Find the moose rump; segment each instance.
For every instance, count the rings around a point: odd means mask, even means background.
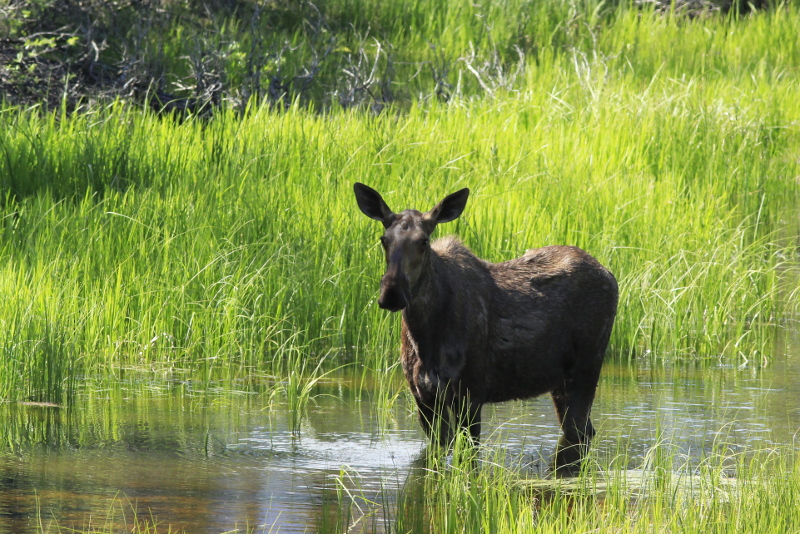
[[[386,272],[382,278],[378,304],[389,311],[402,311],[401,364],[419,410],[420,424],[428,436],[446,446],[459,428],[467,429],[475,442],[479,439],[482,404],[529,398],[550,392],[562,431],[555,457],[556,469],[576,465],[586,452],[595,432],[589,415],[616,312],[618,293],[617,283],[611,273],[586,252],[574,246],[551,246],[528,250],[522,257],[501,263],[491,263],[477,257],[454,236],[429,241],[437,224],[452,221],[462,213],[470,191],[466,189],[453,193],[425,214],[413,209],[394,214],[375,190],[357,182],[354,188],[359,207],[368,216],[381,222],[386,230],[381,238],[386,260]]]

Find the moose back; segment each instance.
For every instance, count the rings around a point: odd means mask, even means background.
[[[573,246],[551,246],[528,250],[522,257],[501,263],[490,263],[477,257],[455,237],[450,236],[431,242],[430,237],[437,225],[456,219],[463,212],[470,190],[463,189],[446,197],[426,214],[410,208],[396,214],[387,206],[378,191],[357,182],[353,188],[360,210],[369,217],[381,222],[385,230],[381,238],[387,266],[380,285],[379,307],[392,311],[402,311],[402,366],[418,408],[420,424],[429,437],[447,446],[459,428],[466,429],[476,442],[480,434],[481,408],[484,403],[530,398],[550,392],[562,431],[554,458],[557,469],[576,465],[584,456],[595,432],[589,416],[603,360],[616,314],[618,289],[614,276],[589,254]]]

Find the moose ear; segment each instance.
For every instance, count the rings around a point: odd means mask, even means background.
[[[449,222],[459,217],[464,210],[469,194],[469,188],[464,188],[446,197],[430,211],[425,214],[426,219],[436,224]]]
[[[385,228],[389,227],[394,218],[394,214],[384,201],[379,193],[373,189],[361,183],[356,182],[354,185],[354,191],[359,208],[364,214],[373,219],[382,222]]]

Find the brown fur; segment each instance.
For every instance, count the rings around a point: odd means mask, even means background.
[[[445,199],[426,215],[411,209],[396,215],[386,208],[379,216],[386,229],[387,273],[381,281],[381,306],[394,311],[402,309],[402,366],[420,412],[420,422],[428,435],[447,445],[458,427],[467,428],[476,441],[480,432],[480,413],[483,403],[528,398],[551,392],[563,434],[556,452],[556,467],[576,464],[587,450],[594,431],[589,415],[616,312],[618,289],[613,275],[585,251],[572,246],[551,246],[529,250],[520,258],[494,264],[478,258],[455,237],[446,237],[428,245],[427,238],[437,223],[449,221],[461,214],[468,192],[463,190]],[[356,192],[360,205],[372,203],[374,191],[357,183]],[[363,205],[361,210],[371,216],[378,212]]]

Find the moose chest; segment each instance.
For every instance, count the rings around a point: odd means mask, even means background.
[[[477,394],[482,381],[477,378],[482,364],[475,356],[484,353],[480,338],[476,339],[475,332],[461,332],[449,329],[444,325],[437,325],[419,332],[414,332],[404,319],[402,326],[401,363],[407,380],[415,397],[422,399],[432,399],[439,393],[447,391],[457,394],[469,390]]]

